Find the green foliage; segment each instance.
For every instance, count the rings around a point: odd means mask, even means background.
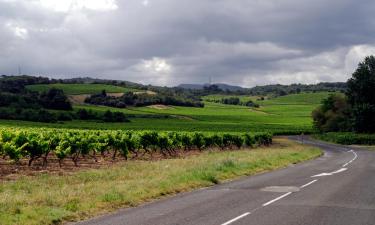
[[[71,104],[68,99],[65,95],[63,91],[63,90],[53,88],[45,92],[43,92],[40,96],[40,102],[43,107],[48,109],[63,110],[71,110],[72,108]]]
[[[351,115],[350,106],[348,105],[346,97],[338,94],[330,95],[330,96],[322,101],[322,105],[320,106],[312,112],[312,116],[314,121],[314,125],[319,131],[323,132],[346,131],[351,131],[351,124],[350,117]]]
[[[335,131],[353,131],[361,133],[375,133],[375,91],[375,56],[369,56],[359,63],[358,67],[347,83],[347,87],[346,98],[337,95],[333,95],[323,101],[322,106],[313,111],[314,126],[319,130],[324,132]]]
[[[146,93],[140,94],[135,94],[131,92],[127,92],[122,96],[118,97],[112,96],[107,95],[105,91],[100,92],[102,93],[91,95],[85,99],[85,103],[90,104],[107,106],[119,108],[123,108],[132,106],[137,107],[154,105],[158,104],[167,105],[179,106],[192,107],[204,107],[204,105],[199,99],[193,98],[187,98],[183,96],[178,95],[166,94],[153,94],[151,95]]]
[[[375,110],[375,56],[367,56],[363,62],[359,63],[358,67],[354,73],[353,72],[352,78],[348,80],[348,90],[347,92],[348,100],[351,105],[353,110],[354,126],[354,130],[358,132],[375,132],[375,116],[374,118]]]
[[[322,134],[316,135],[314,136],[322,140],[323,140],[340,144],[349,145],[375,145],[375,134],[363,134],[347,132],[339,132],[341,133],[333,132]]]
[[[37,129],[22,129],[0,128],[0,156],[11,159],[17,162],[22,158],[28,158],[30,167],[33,161],[41,157],[43,157],[46,166],[49,153],[52,152],[59,159],[60,167],[64,159],[69,158],[77,165],[80,157],[84,157],[90,155],[96,159],[96,153],[102,154],[106,151],[112,151],[114,160],[118,152],[127,159],[130,152],[138,156],[138,151],[142,150],[144,154],[149,153],[152,158],[153,153],[158,152],[164,156],[174,156],[178,150],[189,150],[196,148],[202,151],[209,148],[214,147],[238,149],[245,145],[250,146],[255,144],[266,145],[272,143],[272,135],[268,133],[238,134],[221,133],[181,132],[130,131],[123,131],[73,130]]]

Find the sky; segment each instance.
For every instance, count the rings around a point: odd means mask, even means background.
[[[53,78],[92,77],[99,78],[125,80],[147,84],[170,86],[186,83],[206,83],[211,79],[215,83],[225,83],[247,87],[269,84],[313,83],[324,82],[346,81],[364,57],[375,53],[375,1],[371,0],[217,0],[0,0],[0,74],[6,75],[17,74],[20,66],[22,74],[47,76]]]

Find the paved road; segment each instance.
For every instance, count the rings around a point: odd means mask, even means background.
[[[79,223],[79,225],[230,225],[348,225],[375,225],[375,152],[352,149],[342,146],[323,143],[306,139],[305,143],[320,147],[325,150],[325,155],[318,159],[280,170],[268,173],[250,177],[244,179],[181,195],[139,207],[120,211],[114,214]]]

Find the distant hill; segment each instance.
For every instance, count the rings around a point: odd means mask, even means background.
[[[245,89],[245,88],[238,86],[231,85],[220,83],[215,83],[217,84],[212,84],[218,86],[218,88],[225,91],[225,90],[234,91],[241,91]],[[177,86],[179,88],[190,89],[201,90],[205,88],[203,87],[211,86],[208,84],[181,84]]]
[[[239,86],[235,86],[226,84],[214,84],[222,91],[226,91],[235,92],[235,94],[260,95],[268,95],[281,96],[289,94],[293,94],[303,92],[317,92],[321,91],[326,92],[324,91],[339,92],[343,92],[347,89],[347,84],[343,82],[324,82],[316,84],[295,84],[285,85],[275,84],[260,86],[249,88],[244,88]],[[208,84],[182,84],[176,87],[181,88],[195,90],[202,90],[206,87],[211,86]]]

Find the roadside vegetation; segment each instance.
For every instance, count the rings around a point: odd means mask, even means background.
[[[318,134],[314,135],[315,137],[325,141],[332,142],[345,145],[375,145],[375,134],[363,134],[351,132],[328,132],[330,133]]]
[[[98,169],[85,170],[67,174],[62,173],[58,176],[54,174],[43,174],[32,177],[23,177],[11,182],[0,182],[0,220],[2,225],[19,224],[35,225],[44,224],[59,224],[65,221],[74,221],[113,211],[119,208],[128,207],[133,207],[153,199],[219,183],[234,178],[247,175],[251,175],[284,167],[288,165],[317,157],[321,154],[321,150],[300,145],[287,140],[276,139],[271,147],[260,147],[253,149],[244,148],[237,151],[224,151],[212,149],[199,154],[173,159],[153,161],[137,161],[121,162],[111,166]]]

